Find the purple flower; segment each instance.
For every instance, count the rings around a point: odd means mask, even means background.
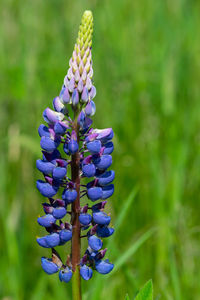
[[[38,180],[36,186],[40,193],[47,198],[42,205],[45,215],[37,218],[38,223],[48,232],[43,236],[37,238],[37,242],[41,247],[52,249],[52,258],[41,257],[42,268],[50,275],[59,271],[59,278],[61,282],[70,282],[74,271],[81,272],[76,276],[80,276],[85,280],[89,280],[92,276],[94,270],[102,274],[108,274],[114,266],[107,260],[103,260],[107,249],[102,249],[103,243],[101,239],[113,235],[114,229],[109,226],[112,217],[104,211],[107,201],[102,201],[91,206],[91,202],[109,198],[114,193],[114,187],[112,183],[115,177],[115,172],[109,169],[112,163],[112,153],[114,148],[112,140],[114,134],[112,128],[100,129],[92,128],[92,121],[90,117],[96,113],[96,106],[94,100],[97,91],[93,83],[93,70],[91,49],[92,43],[93,19],[91,11],[86,11],[83,16],[76,44],[69,62],[69,67],[59,94],[53,99],[53,108],[47,107],[43,113],[45,123],[39,126],[38,132],[41,139],[40,144],[42,151],[41,156],[36,162],[36,166],[43,178]],[[54,247],[63,246],[69,241],[71,252],[64,264]],[[81,247],[86,243],[80,243],[80,238],[87,238],[88,246],[80,260]],[[62,195],[62,200],[58,198]]]

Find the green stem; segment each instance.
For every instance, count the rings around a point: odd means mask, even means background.
[[[80,272],[79,267],[77,267],[75,272],[74,273],[72,277],[72,299],[75,300],[81,300],[82,298],[81,293],[81,289]]]

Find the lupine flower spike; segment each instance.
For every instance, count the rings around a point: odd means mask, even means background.
[[[91,279],[94,270],[102,274],[108,274],[113,268],[113,264],[104,258],[107,249],[103,249],[103,239],[113,235],[114,229],[110,226],[111,218],[104,210],[107,200],[114,192],[113,182],[115,175],[114,171],[108,170],[112,163],[113,141],[113,132],[112,128],[100,129],[93,129],[91,117],[96,111],[94,100],[97,91],[93,83],[93,72],[91,52],[93,25],[93,17],[91,11],[84,11],[77,39],[72,56],[69,62],[69,68],[60,93],[53,101],[53,109],[47,107],[42,115],[47,125],[41,124],[38,131],[41,138],[42,158],[37,160],[36,165],[38,169],[43,175],[43,179],[37,181],[37,189],[47,199],[43,204],[44,215],[38,218],[38,224],[45,228],[47,233],[37,239],[38,244],[45,248],[51,248],[52,253],[51,258],[42,257],[41,261],[43,270],[48,274],[52,274],[58,272],[60,281],[67,282],[74,278],[80,284],[80,276],[85,280]],[[71,252],[66,261],[62,261],[55,247],[64,245],[71,242]],[[88,241],[88,245],[81,258],[81,240],[84,236]]]

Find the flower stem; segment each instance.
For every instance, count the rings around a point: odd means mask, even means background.
[[[78,266],[72,277],[72,299],[75,300],[80,300],[82,299],[81,292],[81,288],[80,275],[79,266]]]
[[[76,153],[72,155],[71,172],[72,180],[75,184],[76,186],[77,196],[76,200],[72,203],[72,212],[71,216],[72,228],[72,236],[71,253],[71,257],[72,269],[74,273],[72,279],[72,290],[73,300],[82,300],[81,291],[80,266],[79,267],[80,262],[81,239],[80,238],[80,224],[79,220],[80,206],[80,184],[79,167],[80,157],[79,152],[76,152]],[[77,139],[79,139],[79,127],[76,121],[75,123],[74,121],[73,128],[76,132],[77,136]],[[79,143],[79,140],[76,141]]]

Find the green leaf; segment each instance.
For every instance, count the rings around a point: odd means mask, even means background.
[[[135,300],[153,300],[153,289],[152,280],[149,280],[140,291],[136,297]]]
[[[128,293],[125,297],[125,300],[130,300]]]

